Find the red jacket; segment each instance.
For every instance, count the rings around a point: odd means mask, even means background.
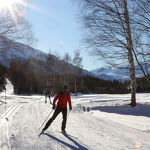
[[[62,92],[58,94],[57,95],[54,100],[53,103],[54,106],[56,102],[58,99],[57,105],[58,107],[63,108],[67,108],[67,102],[69,102],[69,106],[71,109],[72,105],[71,107],[71,100],[70,95],[71,94]]]

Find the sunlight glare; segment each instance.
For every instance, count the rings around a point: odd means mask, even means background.
[[[13,4],[17,2],[16,0],[0,0],[0,9],[2,9],[8,7],[9,7]]]

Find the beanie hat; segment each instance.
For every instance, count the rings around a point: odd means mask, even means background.
[[[68,89],[69,88],[68,85],[64,85],[63,89]]]

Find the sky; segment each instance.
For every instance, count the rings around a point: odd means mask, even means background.
[[[30,8],[26,9],[25,13],[26,17],[28,20],[33,26],[33,31],[38,41],[33,47],[47,53],[50,51],[55,54],[56,53],[60,55],[61,57],[67,52],[71,55],[72,59],[74,54],[74,50],[80,49],[80,55],[82,56],[83,60],[83,68],[88,70],[92,70],[98,68],[103,67],[103,63],[93,56],[90,56],[88,51],[81,49],[82,45],[82,38],[83,32],[81,29],[81,23],[79,20],[78,16],[79,12],[79,8],[73,2],[73,0],[31,0],[30,5],[34,8],[32,9]]]

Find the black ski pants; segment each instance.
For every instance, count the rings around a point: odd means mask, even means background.
[[[44,128],[42,129],[45,130],[51,125],[52,121],[53,122],[60,112],[62,112],[63,118],[61,130],[65,130],[66,126],[67,116],[67,108],[63,108],[57,107],[55,110],[53,115],[46,124]]]

